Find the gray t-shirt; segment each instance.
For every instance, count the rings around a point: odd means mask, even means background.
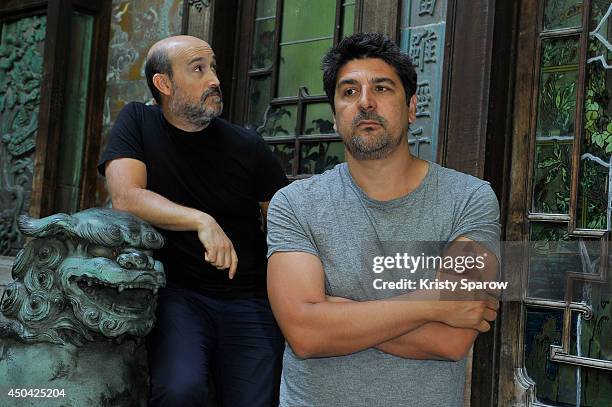
[[[343,163],[323,174],[295,182],[277,192],[271,202],[268,213],[268,256],[279,251],[295,251],[311,253],[319,257],[323,265],[327,295],[339,296],[359,301],[372,300],[372,269],[364,261],[364,253],[376,242],[412,242],[433,241],[450,242],[461,235],[483,243],[495,253],[499,253],[499,207],[496,197],[488,183],[477,178],[431,163],[424,179],[416,189],[405,196],[389,201],[377,201],[367,196],[352,179],[347,164]],[[463,406],[465,359],[459,362],[403,359],[372,348],[344,356],[300,360],[296,356],[288,345],[284,353],[280,405],[289,407],[300,406]]]

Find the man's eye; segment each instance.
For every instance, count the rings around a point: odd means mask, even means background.
[[[385,92],[389,90],[387,87],[381,86],[377,86],[376,89],[376,91],[381,92]]]
[[[211,65],[211,70],[216,72],[216,65]]]
[[[197,65],[195,68],[195,71],[200,72],[202,71],[202,69],[201,65]]]
[[[356,92],[356,90],[352,88],[351,88],[344,90],[344,94],[347,96],[351,96],[355,94]]]

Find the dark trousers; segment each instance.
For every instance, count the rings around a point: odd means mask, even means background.
[[[209,372],[211,373],[218,405],[226,407],[248,406],[253,407],[276,406],[278,401],[282,356],[284,348],[284,339],[276,323],[267,300],[256,299],[221,300],[208,297],[196,291],[187,289],[166,288],[160,290],[158,299],[157,320],[154,328],[147,338],[147,344],[151,381],[151,393],[150,406],[206,406],[209,398]]]

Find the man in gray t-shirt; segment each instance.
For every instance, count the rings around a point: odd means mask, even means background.
[[[345,143],[347,162],[321,175],[295,182],[274,195],[268,213],[268,290],[273,311],[287,340],[281,385],[281,406],[459,406],[463,404],[465,356],[478,333],[489,329],[498,307],[496,301],[419,301],[419,286],[395,290],[399,300],[393,301],[372,288],[374,279],[404,281],[436,277],[436,270],[421,270],[413,274],[398,269],[373,274],[372,256],[386,253],[387,243],[475,241],[490,255],[486,267],[496,268],[499,249],[499,212],[497,200],[488,183],[478,179],[417,158],[410,154],[406,136],[409,124],[414,121],[416,76],[409,60],[390,39],[380,34],[359,33],[345,39],[324,57],[324,85],[331,102],[336,128]]]

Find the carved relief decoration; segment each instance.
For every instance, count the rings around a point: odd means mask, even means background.
[[[0,46],[0,255],[13,255],[23,246],[23,239],[17,227],[17,218],[28,211],[31,196],[36,133],[38,125],[38,115],[43,59],[43,51],[46,28],[46,17],[33,16],[3,25]]]

